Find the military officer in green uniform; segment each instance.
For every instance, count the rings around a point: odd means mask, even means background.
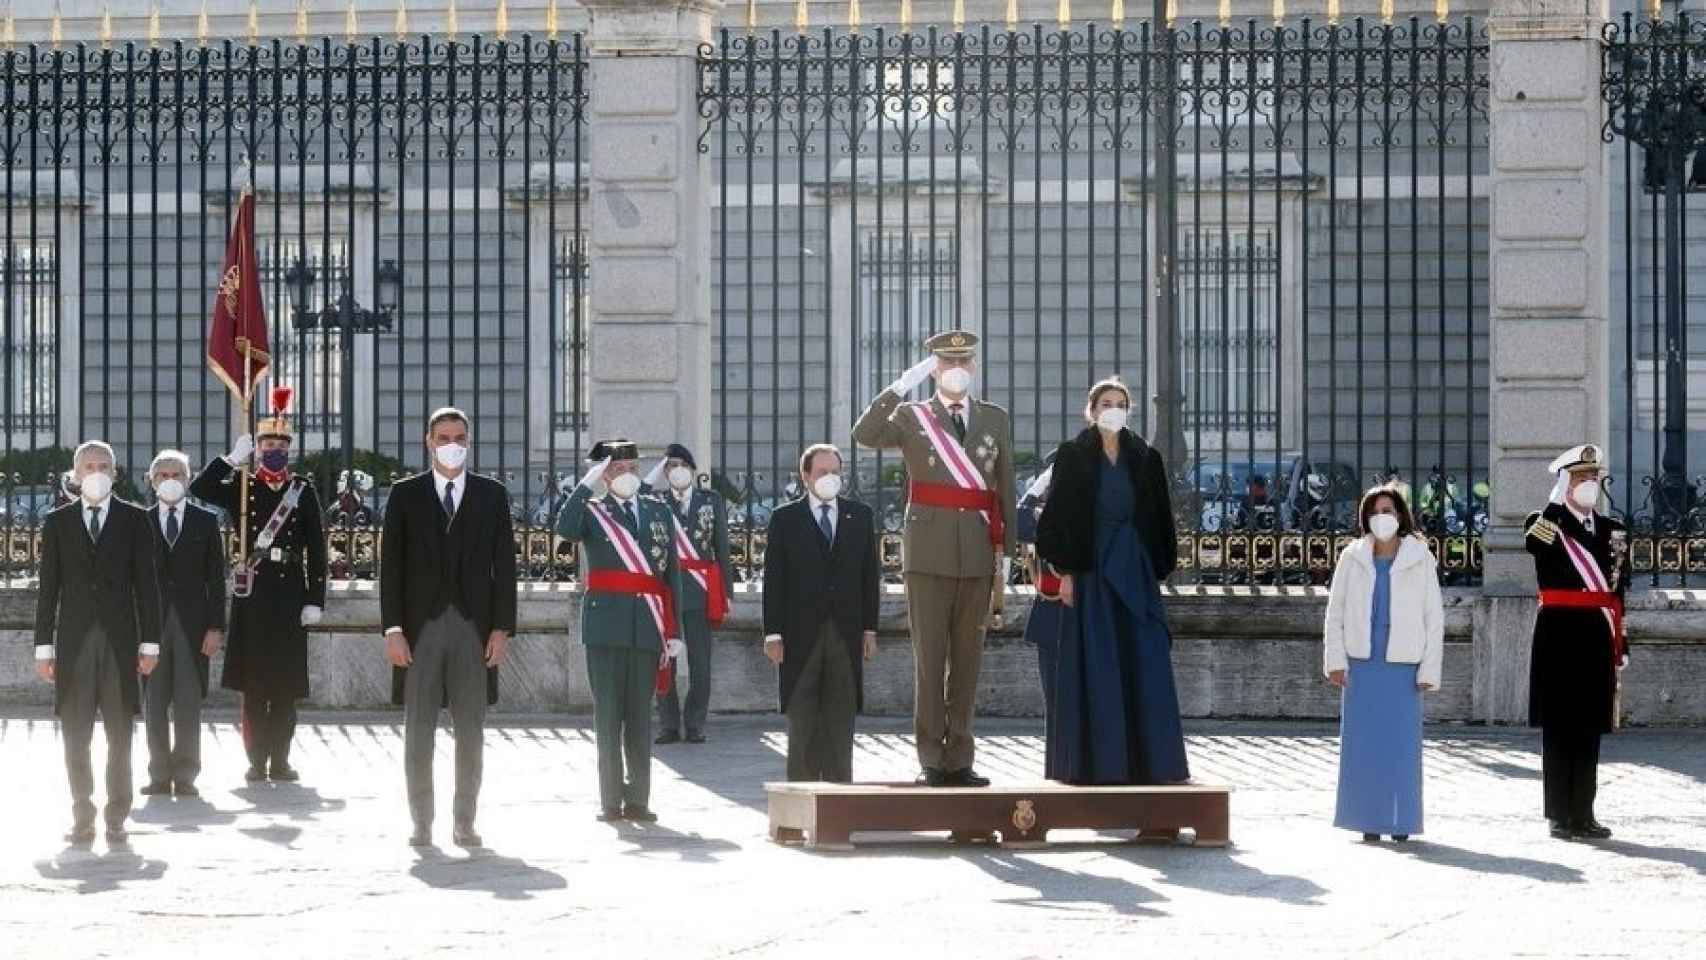
[[[685,739],[688,744],[704,744],[711,689],[712,630],[723,622],[732,601],[732,581],[725,499],[711,487],[709,475],[699,473],[692,453],[684,444],[670,444],[641,487],[643,492],[656,494],[673,511],[681,532],[676,544],[681,573],[682,594],[678,598],[686,648],[686,696],[680,694],[682,670],[671,671],[671,684],[658,696],[659,745],[680,742],[685,725]]]
[[[972,333],[956,330],[936,334],[924,342],[930,355],[901,376],[874,400],[854,425],[853,440],[865,447],[900,450],[909,480],[902,563],[916,665],[915,732],[922,771],[917,782],[932,786],[985,786],[989,781],[975,772],[972,724],[984,638],[1014,544],[1015,504],[1011,420],[1004,408],[972,397],[978,338]],[[925,402],[906,402],[907,395],[933,375],[938,390]]]
[[[656,821],[649,805],[651,746],[651,705],[664,657],[679,658],[683,651],[682,630],[675,599],[682,593],[670,508],[659,499],[641,494],[636,445],[624,439],[596,444],[589,456],[594,463],[566,501],[557,522],[558,534],[583,546],[582,640],[586,649],[589,681],[594,699],[601,821]]]

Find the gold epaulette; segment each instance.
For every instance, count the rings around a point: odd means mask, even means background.
[[[1553,522],[1544,518],[1539,518],[1528,528],[1527,535],[1549,545],[1553,544],[1560,533],[1558,526]]]

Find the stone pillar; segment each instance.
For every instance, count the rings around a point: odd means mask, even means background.
[[[1602,7],[1594,0],[1552,5],[1531,0],[1494,0],[1489,21],[1491,49],[1490,431],[1492,498],[1486,546],[1485,599],[1475,618],[1474,709],[1476,720],[1519,723],[1526,719],[1530,634],[1535,606],[1532,564],[1524,549],[1522,523],[1527,514],[1543,505],[1552,482],[1545,465],[1565,448],[1583,442],[1608,443],[1611,384],[1608,320],[1608,189],[1605,150],[1600,137],[1604,109],[1599,90]]]
[[[590,281],[590,413],[594,437],[625,435],[639,444],[644,457],[658,454],[670,442],[680,441],[692,449],[702,470],[711,460],[710,222],[709,165],[696,149],[701,121],[696,107],[696,57],[699,44],[708,41],[721,0],[585,0],[591,16],[589,47],[591,60],[587,134],[590,151],[589,221]]]

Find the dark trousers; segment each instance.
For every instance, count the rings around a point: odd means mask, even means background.
[[[81,827],[92,825],[96,810],[92,800],[94,786],[91,747],[95,717],[99,713],[107,741],[105,821],[109,827],[121,827],[131,810],[133,795],[131,756],[133,711],[124,694],[123,683],[135,681],[133,677],[125,677],[103,631],[96,628],[85,639],[75,663],[57,663],[57,668],[73,671],[62,687],[58,707],[66,768],[73,802],[74,825]]]
[[[455,789],[452,813],[457,826],[473,826],[483,771],[483,723],[487,705],[487,668],[484,661],[484,641],[471,621],[452,609],[424,626],[416,642],[404,681],[405,745],[405,778],[411,816],[417,826],[431,826],[434,814],[433,761],[435,735],[441,706],[448,704],[455,746]]]
[[[820,781],[846,783],[852,781],[852,760],[857,692],[851,660],[844,641],[832,624],[826,623],[820,630],[790,697],[786,713],[788,734],[787,779],[791,781]]]
[[[154,671],[143,680],[145,728],[149,755],[148,771],[150,783],[193,786],[201,768],[200,743],[200,714],[203,699],[196,659],[196,642],[185,636],[174,611],[169,613],[160,640],[160,656]]]
[[[244,744],[251,766],[266,772],[270,763],[273,770],[288,767],[289,754],[297,721],[297,711],[293,698],[271,698],[258,694],[246,692],[241,696],[241,719]]]
[[[615,810],[626,806],[644,808],[649,806],[651,746],[651,709],[659,652],[622,646],[590,645],[586,647],[589,681],[595,704],[595,725],[600,801],[605,810]]]
[[[670,688],[658,698],[658,719],[661,730],[667,733],[681,734],[684,720],[687,734],[702,733],[706,725],[711,688],[711,660],[712,636],[706,612],[699,610],[681,612],[685,636],[688,685],[685,698],[678,693],[680,666],[672,673]]]
[[[1594,819],[1594,803],[1597,791],[1597,769],[1600,751],[1601,733],[1545,728],[1542,733],[1542,751],[1544,790],[1544,811],[1547,819],[1572,824],[1581,824]]]

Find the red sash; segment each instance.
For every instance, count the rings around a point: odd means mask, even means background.
[[[655,597],[661,602],[665,624],[677,624],[672,592],[658,576],[606,569],[594,569],[586,573],[585,587],[589,593],[599,593]],[[669,689],[673,673],[666,656],[656,674],[655,691],[660,695]],[[666,645],[670,637],[662,635],[661,640]]]
[[[683,570],[699,575],[707,595],[707,620],[713,626],[721,624],[726,617],[728,606],[720,565],[715,560],[693,559],[677,557]]]
[[[1004,547],[1004,516],[995,491],[986,489],[972,489],[946,484],[932,483],[914,480],[909,485],[909,499],[913,504],[943,508],[977,509],[984,512],[989,519],[988,525],[991,541],[999,555]]]
[[[1623,601],[1615,593],[1596,591],[1560,589],[1541,589],[1538,594],[1541,608],[1601,609],[1606,612],[1611,621],[1613,630],[1612,644],[1613,669],[1627,650],[1623,624]]]

